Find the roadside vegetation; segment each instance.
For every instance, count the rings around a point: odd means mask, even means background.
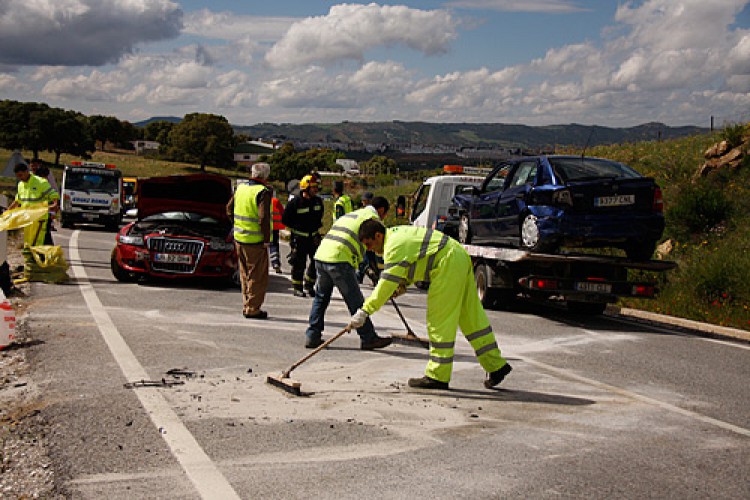
[[[656,300],[623,300],[621,305],[726,326],[750,330],[750,152],[750,123],[726,126],[722,131],[663,141],[652,141],[588,148],[586,154],[622,161],[645,175],[654,177],[663,190],[667,226],[658,258],[677,261],[679,267],[673,271],[649,277],[660,282],[660,293]],[[322,194],[330,194],[333,181],[343,179],[356,204],[366,190],[392,201],[392,209],[386,221],[388,225],[408,223],[407,217],[397,217],[396,201],[399,196],[411,197],[422,178],[440,173],[436,171],[398,173],[397,164],[386,157],[379,156],[359,165],[368,175],[361,177],[324,177]],[[91,155],[91,161],[115,164],[127,176],[143,177],[194,173],[202,171],[222,174],[234,178],[246,177],[245,167],[226,166],[219,168],[208,162],[181,162],[138,156],[131,153],[96,150]],[[260,158],[272,164],[272,182],[282,200],[286,200],[286,182],[314,170],[329,170],[342,155],[330,150],[296,151],[286,144],[271,156]],[[718,169],[705,176],[698,175],[706,150],[723,140],[731,148],[740,148],[743,154],[738,164],[731,168]],[[59,180],[62,176],[61,165],[82,158],[65,153],[38,151],[37,155],[50,165]],[[0,190],[12,195],[15,189],[15,178],[0,179]],[[325,201],[326,210],[324,230],[330,227],[332,200]],[[0,149],[0,159],[8,158],[12,151]],[[581,154],[580,149],[566,152]]]
[[[622,305],[714,324],[750,330],[750,124],[734,124],[719,132],[660,142],[649,142],[595,147],[585,153],[610,158],[626,163],[645,175],[654,177],[663,190],[667,226],[665,232],[661,258],[677,261],[679,268],[656,277],[660,280],[660,294],[656,300],[625,300]],[[739,148],[742,154],[736,166],[718,169],[705,176],[697,174],[705,161],[704,154],[711,146],[725,140],[729,149]]]

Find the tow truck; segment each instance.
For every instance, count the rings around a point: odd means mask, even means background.
[[[654,275],[677,267],[675,262],[658,260],[634,261],[619,256],[567,252],[548,254],[532,252],[523,249],[463,244],[473,263],[477,291],[483,305],[489,308],[499,306],[518,299],[544,300],[564,303],[569,311],[576,314],[597,315],[604,312],[608,304],[616,302],[619,297],[654,298],[659,290]],[[447,174],[426,179],[413,196],[409,221],[414,225],[440,230],[452,237],[457,238],[456,226],[451,224],[448,208],[455,193],[466,185],[480,185],[484,177],[466,176],[467,173],[477,174],[484,172],[447,164],[443,169]],[[420,284],[423,289],[428,284]]]

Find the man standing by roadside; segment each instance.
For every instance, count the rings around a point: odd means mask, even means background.
[[[458,242],[438,231],[414,226],[398,226],[386,230],[382,223],[373,219],[362,222],[359,231],[359,239],[367,248],[384,256],[385,268],[377,285],[362,307],[351,317],[350,326],[357,328],[365,324],[367,318],[393,296],[402,293],[407,285],[417,281],[430,282],[427,300],[427,326],[430,343],[429,359],[424,377],[408,379],[409,387],[428,389],[448,389],[452,371],[456,333],[458,326],[474,350],[479,362],[488,374],[483,386],[490,388],[498,385],[512,369],[501,354],[489,321],[477,295],[470,256]]]
[[[9,210],[18,207],[27,207],[35,204],[46,203],[49,205],[49,210],[55,213],[59,208],[59,194],[52,188],[47,180],[32,174],[29,170],[28,165],[24,162],[20,162],[14,168],[14,173],[19,181],[18,185],[16,198],[8,208]],[[49,227],[49,213],[38,221],[39,226],[35,229],[30,229],[36,232],[28,242],[30,246],[47,245],[54,245]]]
[[[322,200],[317,196],[319,185],[311,175],[306,175],[300,182],[300,195],[291,200],[286,206],[282,219],[283,224],[290,229],[291,235],[290,245],[293,249],[292,274],[293,293],[295,297],[305,297],[305,289],[310,297],[314,296],[314,285],[315,281],[314,268],[305,270],[308,259],[312,265],[315,252],[321,240],[320,231],[324,209]]]
[[[317,279],[315,287],[315,296],[310,314],[305,346],[309,348],[315,348],[324,343],[321,336],[324,328],[324,318],[334,287],[339,290],[350,313],[354,314],[363,304],[364,298],[357,282],[356,271],[364,253],[364,248],[357,237],[360,226],[366,220],[382,220],[388,211],[389,203],[385,198],[375,197],[371,205],[345,215],[336,220],[315,253],[315,262],[317,273]],[[361,339],[361,349],[366,350],[378,349],[390,345],[391,339],[378,336],[369,318],[357,329]]]
[[[344,194],[344,183],[341,181],[335,181],[333,191],[335,200],[334,205],[333,221],[335,221],[345,214],[353,211],[352,201],[348,194]]]
[[[266,182],[270,172],[270,165],[266,163],[257,163],[251,166],[251,176],[248,182],[238,185],[234,195],[227,205],[227,213],[234,218],[234,238],[238,256],[240,277],[243,299],[243,316],[249,319],[267,319],[268,313],[260,309],[264,301],[269,279],[269,254],[268,249],[271,238],[272,225],[271,214],[271,191]]]

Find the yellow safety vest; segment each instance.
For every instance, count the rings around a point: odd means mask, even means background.
[[[50,202],[59,199],[59,194],[52,188],[47,180],[38,176],[31,174],[27,182],[18,182],[16,199],[20,204],[20,206],[24,208],[41,203]],[[46,221],[48,217],[44,217],[40,220]]]
[[[374,219],[379,219],[377,212],[370,208],[365,207],[345,215],[336,220],[322,241],[315,254],[314,258],[322,262],[331,263],[340,263],[345,262],[350,264],[356,269],[363,258],[365,249],[358,237],[359,228],[365,220]]]
[[[347,214],[353,211],[353,207],[351,198],[347,194],[343,194],[338,198],[337,198],[334,204],[334,209],[333,214],[334,222],[337,218],[337,213],[339,213],[338,207],[342,208],[343,214]]]
[[[261,184],[240,184],[236,190],[234,198],[234,240],[240,243],[250,244],[263,242],[263,233],[260,226],[259,211],[257,201],[257,197],[262,191],[268,188]]]

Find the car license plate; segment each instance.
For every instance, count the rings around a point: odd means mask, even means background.
[[[596,197],[594,200],[594,205],[597,207],[605,207],[622,206],[631,205],[635,203],[635,195],[620,195],[601,197]]]
[[[588,282],[575,282],[575,288],[577,291],[597,293],[603,293],[607,294],[611,293],[612,285],[608,283]]]
[[[97,217],[95,214],[83,213],[82,216],[83,219],[88,220],[93,220],[97,218]]]
[[[162,263],[187,264],[191,264],[192,260],[192,256],[188,254],[172,254],[158,253],[154,255],[154,261]]]

